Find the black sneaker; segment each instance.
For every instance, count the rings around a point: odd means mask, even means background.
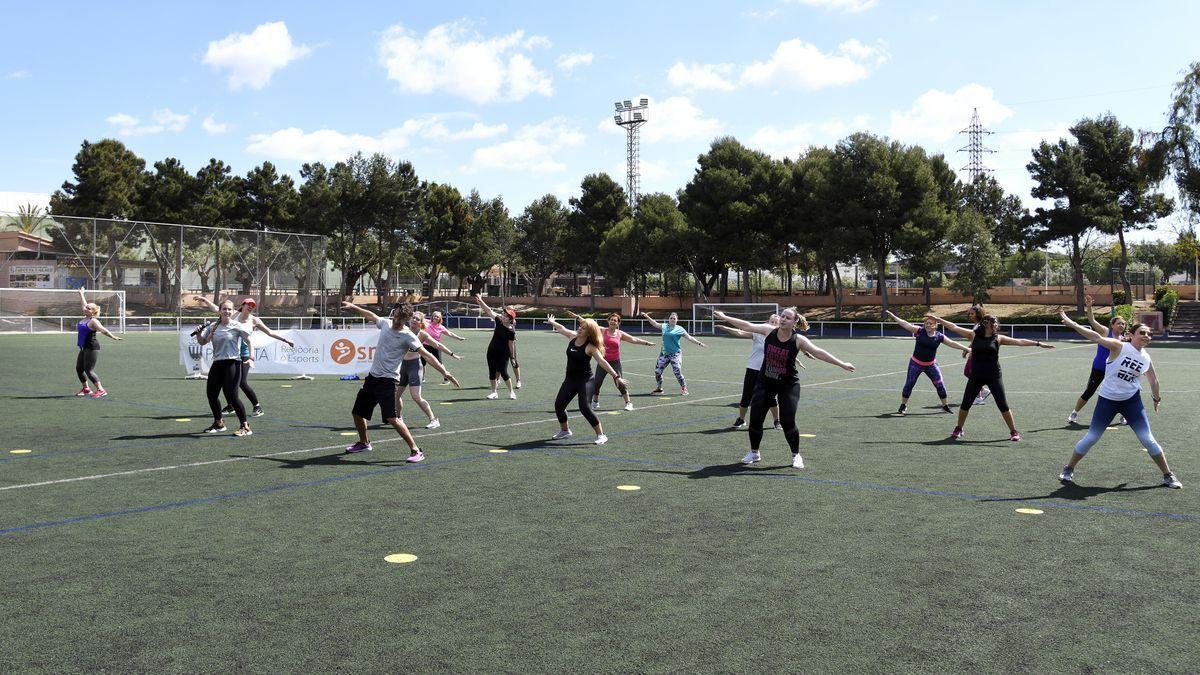
[[[251,414],[250,417],[259,417],[264,415],[265,413],[261,405],[255,405]]]
[[[743,418],[739,417],[734,422],[731,428],[736,429],[741,429],[746,428],[747,424]]]
[[[901,404],[898,409],[896,413],[898,415],[902,416],[906,414],[907,407],[906,404]]]
[[[227,427],[223,424],[218,424],[214,423],[204,430],[203,433],[209,434],[214,433],[223,433],[227,431]]]
[[[779,420],[775,420],[773,426],[773,428],[777,430],[782,429],[782,426],[780,421]]]
[[[223,414],[227,414],[235,412],[235,408],[230,404],[227,404],[221,411]]]
[[[943,412],[948,413],[953,413],[953,411],[949,405],[944,405],[939,409]]]

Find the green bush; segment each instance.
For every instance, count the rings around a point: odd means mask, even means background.
[[[1113,291],[1113,305],[1126,305],[1129,301],[1127,295],[1123,289],[1118,289]]]
[[[1163,313],[1164,326],[1170,326],[1177,312],[1179,297],[1177,292],[1171,289],[1166,289],[1161,298],[1156,300],[1155,307]],[[1159,296],[1157,290],[1155,296]]]
[[[1167,293],[1174,293],[1174,291],[1168,287],[1157,287],[1154,293],[1154,302],[1156,306],[1163,298]]]

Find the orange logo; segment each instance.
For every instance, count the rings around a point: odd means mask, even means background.
[[[342,338],[334,341],[331,345],[330,350],[331,358],[335,363],[344,365],[353,360],[356,354],[356,348],[353,342],[348,339]]]

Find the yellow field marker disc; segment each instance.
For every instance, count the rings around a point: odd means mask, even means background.
[[[173,421],[180,422],[190,422],[193,420],[190,418],[175,418],[175,420]]]
[[[659,396],[660,400],[669,400],[673,397],[667,396]]]
[[[506,449],[500,448],[494,448],[489,450],[489,453],[496,454],[504,454],[510,452]]]
[[[453,405],[453,402],[439,402],[440,405]]]
[[[1015,510],[1017,514],[1018,513],[1028,515],[1040,515],[1044,513],[1044,511],[1039,509],[1029,508],[1019,508]]]
[[[619,411],[610,411],[604,414],[610,415],[617,416],[615,415],[619,415],[622,413]]]
[[[636,485],[618,485],[617,488],[618,490],[627,491],[637,491],[641,489],[641,487]]]
[[[387,563],[400,564],[410,563],[415,561],[419,558],[415,555],[407,553],[397,553],[388,555],[384,559]]]
[[[294,386],[290,384],[284,384],[279,386],[281,386],[281,388],[291,388]]]
[[[358,432],[348,431],[346,432],[340,432],[341,437],[342,436],[356,436]]]
[[[10,454],[28,454],[32,452],[31,450],[27,449],[13,449],[15,450],[10,450]]]
[[[815,438],[816,436],[815,434],[802,433],[797,435],[802,438]]]

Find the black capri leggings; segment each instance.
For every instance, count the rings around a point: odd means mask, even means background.
[[[748,408],[750,405],[759,374],[759,370],[747,368],[745,372],[739,408]],[[767,402],[768,408],[774,407],[778,405],[777,396],[773,393],[769,393]]]
[[[1087,402],[1097,390],[1104,378],[1105,374],[1105,370],[1101,369],[1092,369],[1085,389],[1080,397],[1083,401]]]
[[[76,365],[76,369],[77,375],[81,384],[86,384],[89,379],[92,383],[98,385],[99,383],[98,377],[95,372],[95,368],[98,361],[99,350],[94,349],[80,348],[77,356]]]
[[[241,362],[237,359],[224,359],[213,362],[209,372],[207,383],[207,396],[214,421],[219,421],[222,417],[219,395],[223,392],[227,403],[233,406],[240,423],[245,423],[247,418],[244,406],[238,395],[239,384],[241,375],[239,369]]]
[[[579,410],[584,417],[593,428],[599,425],[599,420],[591,408],[590,402],[591,377],[567,377],[561,385],[555,400],[555,411],[557,419],[561,423],[567,422],[568,417],[566,411],[568,405],[573,398],[578,398]]]
[[[489,373],[489,380],[493,381],[500,378],[507,382],[510,378],[508,373],[509,357],[506,344],[502,350],[490,348],[486,355]]]
[[[969,378],[960,407],[969,410],[984,386],[990,389],[998,409],[1002,413],[1008,412],[1009,408],[1006,398],[1002,377],[998,376],[993,379],[978,379],[974,377]]]
[[[780,408],[780,422],[790,449],[794,455],[799,452],[799,433],[795,421],[800,393],[800,382],[785,383],[764,378],[757,378],[750,407],[749,422],[749,434],[752,451],[758,451],[763,435],[763,425],[768,409],[777,401]]]
[[[253,406],[258,406],[259,402],[256,394],[249,384],[248,380],[250,369],[250,360],[245,360],[240,362],[240,370],[239,387],[242,393],[244,393]]]
[[[591,381],[591,398],[598,401],[599,394],[604,382],[608,378],[608,373],[601,368],[597,368]],[[620,377],[623,373],[621,363],[619,359],[609,361],[605,359]],[[627,392],[626,386],[618,383],[618,390],[624,396]]]

